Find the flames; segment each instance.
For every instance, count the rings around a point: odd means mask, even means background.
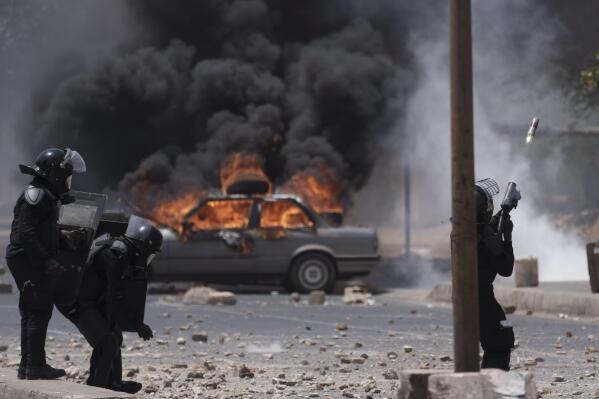
[[[246,200],[212,201],[207,202],[187,220],[188,225],[194,230],[207,230],[234,229],[242,229],[247,227],[252,204],[252,200]]]
[[[255,193],[266,194],[271,192],[272,186],[270,181],[263,170],[261,158],[255,154],[235,153],[227,158],[223,163],[220,170],[220,174],[221,188],[224,194],[242,194]]]
[[[182,234],[184,230],[185,217],[193,208],[197,206],[199,202],[204,195],[204,192],[198,189],[193,189],[186,193],[171,199],[159,202],[153,208],[149,216],[153,221],[160,225],[167,226],[175,230],[178,234]]]
[[[275,229],[279,228],[294,229],[313,227],[313,223],[307,216],[303,210],[297,206],[297,204],[291,201],[266,201],[262,204],[261,223],[261,227],[269,229]]]
[[[343,187],[339,184],[334,171],[322,163],[317,163],[313,167],[297,173],[281,188],[281,192],[299,196],[306,203],[318,213],[343,213],[342,197],[344,192]]]
[[[224,201],[208,201],[198,212],[186,217],[208,194],[205,190],[197,188],[182,190],[176,195],[168,197],[146,181],[136,187],[131,193],[135,210],[161,225],[170,227],[185,239],[187,230],[218,230],[223,228],[242,229],[249,223],[252,201],[243,199]],[[322,163],[314,163],[311,167],[295,174],[284,184],[280,187],[279,192],[298,196],[310,207],[320,214],[342,213],[344,209],[342,203],[344,191],[333,170]],[[219,174],[223,194],[267,194],[272,192],[272,185],[263,169],[261,158],[254,154],[235,153],[227,158],[222,164]],[[291,201],[264,201],[262,209],[261,226],[268,229],[292,229],[313,227],[313,223],[297,205]]]

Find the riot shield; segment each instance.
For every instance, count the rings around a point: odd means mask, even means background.
[[[60,210],[59,225],[60,230],[68,232],[78,231],[78,240],[62,240],[58,257],[59,263],[65,267],[66,271],[54,282],[54,299],[56,307],[67,317],[77,297],[83,272],[89,253],[105,204],[107,197],[102,194],[71,191],[70,195],[74,197],[75,201],[66,205],[62,205]]]
[[[137,332],[144,319],[147,288],[148,282],[146,273],[142,272],[138,272],[132,276],[128,276],[121,281],[119,286],[116,291],[115,300],[115,322],[122,331]]]

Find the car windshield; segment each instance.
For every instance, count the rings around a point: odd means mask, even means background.
[[[314,226],[314,223],[304,211],[304,210],[291,200],[280,200],[276,201],[264,201],[262,204],[262,209],[260,222],[261,228],[278,228],[293,229],[310,228]]]
[[[210,230],[237,229],[244,229],[248,227],[250,211],[252,206],[252,200],[212,200],[208,201],[189,217],[187,221],[190,225],[193,231]]]

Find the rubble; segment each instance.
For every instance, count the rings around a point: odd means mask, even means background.
[[[200,342],[207,343],[208,341],[208,334],[205,332],[202,332],[198,333],[194,333],[192,336],[192,341],[196,342]]]
[[[229,291],[218,291],[212,288],[202,286],[200,287],[193,287],[188,290],[183,297],[183,303],[186,304],[213,305],[235,305],[237,301],[235,294]]]
[[[241,378],[254,378],[255,375],[253,371],[245,365],[242,365],[240,369],[239,367],[238,373],[238,377]]]
[[[399,379],[399,375],[398,374],[395,370],[389,369],[385,371],[384,370],[383,376],[385,379],[390,380],[395,380]]]
[[[362,305],[366,304],[370,305],[374,304],[374,300],[371,294],[367,292],[364,287],[360,286],[351,286],[344,289],[343,303],[347,305]]]

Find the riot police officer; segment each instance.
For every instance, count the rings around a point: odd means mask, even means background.
[[[46,363],[45,342],[48,324],[51,317],[53,307],[52,294],[52,278],[60,274],[63,269],[56,259],[62,238],[68,238],[67,233],[62,237],[58,227],[59,204],[71,202],[73,198],[68,195],[70,190],[72,174],[85,172],[86,168],[83,158],[75,151],[68,149],[50,148],[39,154],[33,167],[19,165],[21,172],[33,176],[32,181],[18,199],[14,209],[14,219],[11,226],[10,243],[6,250],[6,260],[20,293],[19,300],[19,309],[21,317],[21,360],[18,370],[18,378],[23,379],[50,379],[65,376],[65,370],[53,368]]]
[[[111,237],[107,234],[97,239],[92,245],[90,257],[83,275],[80,291],[76,305],[76,325],[93,349],[90,364],[90,373],[87,384],[130,393],[135,393],[141,389],[141,384],[131,381],[122,381],[122,362],[120,349],[123,338],[121,331],[137,332],[140,337],[147,340],[153,337],[152,329],[143,322],[147,285],[147,274],[149,266],[155,255],[159,253],[162,245],[162,234],[152,223],[145,219],[135,216],[131,216],[124,236]]]
[[[501,306],[495,299],[493,287],[493,283],[497,274],[504,277],[508,277],[512,274],[514,262],[514,254],[511,240],[512,236],[513,224],[506,212],[501,236],[497,231],[499,213],[493,217],[493,196],[499,192],[498,184],[489,178],[476,182],[475,189],[476,206],[478,269],[480,332],[480,340],[484,353],[481,368],[497,368],[509,371],[510,355],[515,341],[512,327],[507,324],[505,314]]]

